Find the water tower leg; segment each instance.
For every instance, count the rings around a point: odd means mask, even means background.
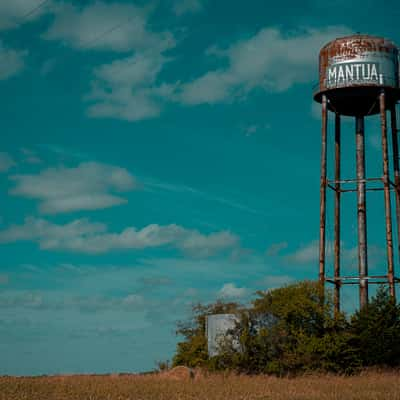
[[[382,144],[383,166],[383,178],[382,178],[384,186],[385,214],[386,236],[387,253],[388,271],[389,288],[391,296],[394,296],[394,277],[393,254],[392,228],[391,211],[390,187],[389,172],[388,150],[387,131],[386,104],[385,93],[383,90],[380,95],[380,110],[381,122]]]
[[[365,172],[365,148],[364,125],[364,116],[356,116],[356,153],[357,175],[357,204],[358,214],[358,255],[359,267],[360,289],[360,308],[364,307],[368,302],[368,282],[366,278],[368,275],[367,250],[367,240],[366,217],[366,195]]]
[[[341,193],[340,191],[341,187],[340,183],[341,175],[341,129],[340,125],[341,121],[340,116],[337,112],[335,115],[335,187],[335,204],[334,227],[334,275],[335,279],[334,302],[335,315],[337,316],[340,311],[340,294],[341,282],[339,281],[340,275],[340,220],[341,206],[340,202],[341,198]]]
[[[325,282],[325,259],[326,217],[326,196],[327,162],[327,100],[326,95],[323,95],[322,100],[322,127],[321,134],[322,132],[321,151],[321,167],[320,190],[320,226],[319,249],[319,281],[322,286]]]
[[[393,157],[394,179],[395,187],[396,209],[396,214],[397,236],[398,253],[400,257],[400,175],[399,160],[398,137],[397,124],[396,111],[396,107],[394,104],[391,109],[391,127],[392,137]],[[395,295],[395,287],[392,294]]]

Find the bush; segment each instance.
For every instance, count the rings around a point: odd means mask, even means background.
[[[180,365],[184,365],[190,367],[204,366],[208,364],[207,338],[205,333],[206,319],[207,315],[215,314],[230,313],[238,311],[241,307],[236,303],[225,303],[218,300],[216,303],[207,305],[197,304],[192,309],[192,318],[188,321],[182,321],[178,322],[178,326],[176,334],[183,337],[184,341],[177,343],[177,351],[173,359],[173,367]]]
[[[362,309],[353,316],[351,323],[351,331],[355,337],[355,341],[354,345],[361,358],[363,365],[368,366],[400,366],[400,307],[396,303],[389,295],[388,291],[381,287],[374,298]]]
[[[248,309],[242,309],[235,303],[225,303],[219,302],[205,306],[197,305],[194,309],[194,315],[190,322],[179,325],[178,333],[186,339],[178,344],[174,365],[203,366],[213,370],[233,370],[252,374],[257,373],[266,373],[279,375],[294,374],[315,371],[350,374],[365,366],[381,365],[396,366],[400,365],[400,309],[384,289],[380,289],[377,294],[365,308],[355,314],[349,323],[343,314],[334,317],[330,292],[324,292],[319,284],[315,282],[306,281],[265,292],[257,292],[257,297]],[[207,352],[207,340],[205,334],[205,316],[211,314],[234,312],[240,315],[240,321],[222,345],[219,356],[209,358]],[[233,343],[240,343],[240,350]]]

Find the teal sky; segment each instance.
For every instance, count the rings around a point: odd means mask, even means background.
[[[193,302],[221,299],[248,302],[257,290],[265,290],[301,279],[316,279],[319,214],[320,109],[312,103],[312,88],[317,80],[318,50],[336,37],[357,32],[385,36],[400,44],[400,6],[398,1],[329,1],[280,2],[219,0],[99,1],[15,0],[0,2],[0,145],[0,189],[1,193],[0,232],[0,374],[44,374],[85,372],[140,371],[154,369],[156,360],[171,359],[176,346],[175,322],[186,317]],[[369,196],[368,232],[371,270],[384,271],[383,196],[375,193]],[[343,207],[343,263],[346,273],[356,272],[355,197],[347,194]],[[366,127],[367,169],[369,176],[381,176],[379,120],[369,116]],[[348,117],[343,120],[343,177],[354,177],[354,122]],[[348,311],[356,304],[356,293],[352,289],[343,293]],[[332,216],[328,215],[328,262],[331,269]]]

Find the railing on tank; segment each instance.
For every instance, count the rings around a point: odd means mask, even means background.
[[[321,86],[319,82],[313,85],[313,93],[314,95],[321,91],[344,88],[349,87],[365,86],[368,87],[372,86],[375,87],[384,87],[399,88],[399,79],[391,76],[380,75],[379,80],[363,79],[340,80],[333,83],[326,80],[328,79],[324,79],[323,84],[323,89],[321,90]]]

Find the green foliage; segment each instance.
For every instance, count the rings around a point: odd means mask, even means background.
[[[344,315],[333,316],[333,310],[330,292],[324,292],[319,283],[306,281],[265,292],[257,292],[257,297],[248,309],[242,309],[235,303],[217,303],[204,306],[198,305],[193,308],[193,318],[188,322],[179,324],[177,332],[186,339],[178,344],[174,365],[203,366],[213,370],[233,370],[246,373],[265,373],[283,375],[315,371],[349,374],[353,373],[363,366],[380,365],[400,366],[400,308],[382,288],[366,307],[354,315],[349,322]],[[218,356],[209,358],[207,352],[207,343],[205,335],[205,319],[208,314],[235,313],[240,317],[236,327],[222,344]],[[239,350],[236,344],[240,343]]]
[[[170,364],[169,360],[158,360],[160,361],[156,361],[157,371],[159,371],[160,372],[169,370],[170,366]]]
[[[178,326],[176,334],[183,337],[185,341],[177,343],[177,351],[173,359],[173,366],[184,365],[191,367],[203,366],[207,364],[208,360],[207,343],[207,339],[205,335],[206,317],[207,315],[237,312],[240,306],[236,303],[224,303],[218,300],[216,303],[207,305],[198,304],[192,307],[192,318],[188,321],[182,321],[178,322]]]
[[[258,298],[253,303],[255,312],[272,315],[277,318],[289,333],[303,332],[309,335],[323,334],[325,319],[330,316],[331,306],[331,301],[324,301],[324,295],[322,287],[317,282],[305,281],[299,283],[272,290],[267,292],[257,292]]]
[[[351,324],[352,332],[356,338],[355,345],[364,365],[368,366],[377,365],[396,366],[400,365],[400,308],[389,295],[388,291],[381,287],[374,298],[362,309],[354,314]]]

